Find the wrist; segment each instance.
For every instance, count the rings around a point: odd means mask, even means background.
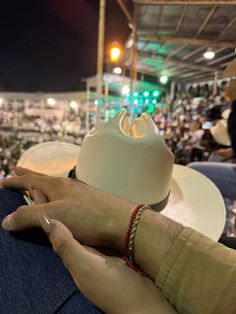
[[[123,254],[124,246],[125,242],[125,238],[127,230],[130,220],[132,214],[137,205],[134,203],[121,199],[117,199],[115,203],[114,201],[114,205],[110,212],[111,212],[111,217],[107,220],[106,227],[106,237],[108,240],[108,245],[110,248],[115,250]]]

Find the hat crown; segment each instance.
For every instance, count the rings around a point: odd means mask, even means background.
[[[168,148],[160,135],[156,126],[149,115],[145,113],[139,118],[131,123],[124,109],[108,122],[93,129],[85,138],[82,145],[79,156],[76,171],[77,178],[89,184],[102,190],[138,203],[156,204],[162,201],[168,195],[174,159],[173,155]]]

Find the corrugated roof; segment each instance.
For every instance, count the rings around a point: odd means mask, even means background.
[[[136,13],[134,24],[137,30],[136,35],[136,44],[137,50],[136,59],[138,72],[147,74],[158,77],[165,74],[177,81],[186,82],[204,79],[212,78],[217,70],[219,78],[223,75],[223,71],[230,61],[235,58],[236,38],[236,1],[176,1],[172,0],[168,1],[162,0],[134,0]],[[215,53],[215,58],[212,60],[206,60],[202,54],[210,47]],[[134,60],[130,49],[127,49],[126,65],[130,65]]]

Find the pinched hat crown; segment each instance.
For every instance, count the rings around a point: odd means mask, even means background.
[[[86,183],[105,191],[137,203],[146,203],[151,205],[163,202],[167,197],[169,193],[170,183],[174,159],[173,155],[166,145],[150,116],[145,113],[139,118],[130,123],[126,110],[123,110],[108,122],[95,128],[85,137],[80,152],[76,169],[76,177]]]

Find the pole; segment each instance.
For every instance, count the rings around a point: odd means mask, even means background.
[[[173,103],[175,96],[175,91],[176,83],[173,79],[171,82],[170,91],[170,99]]]
[[[218,76],[218,72],[216,71],[214,75],[213,91],[213,93],[214,97],[217,93],[217,86]]]
[[[134,23],[133,27],[134,37],[134,41],[131,53],[132,62],[131,60],[130,79],[130,92],[131,96],[134,90],[135,90],[137,77],[137,6],[135,3],[134,12],[134,17],[133,19]],[[131,118],[134,118],[134,106],[132,103],[131,108]]]
[[[89,119],[90,113],[90,84],[89,86],[88,82],[86,82],[86,134],[88,134],[90,127]]]
[[[168,111],[172,112],[174,99],[175,99],[175,92],[176,82],[173,80],[172,80],[170,88],[170,104],[168,110]]]
[[[110,112],[109,103],[109,99],[108,101],[109,93],[109,83],[108,78],[105,82],[105,110],[109,110]],[[105,122],[107,122],[106,120]]]
[[[99,21],[98,40],[97,61],[97,86],[96,90],[97,98],[98,102],[102,97],[102,90],[103,70],[104,49],[104,40],[105,20],[105,10],[106,0],[100,0],[99,11]],[[96,114],[97,112],[96,118],[96,122],[99,123],[100,121],[100,104],[98,104],[97,107]]]

